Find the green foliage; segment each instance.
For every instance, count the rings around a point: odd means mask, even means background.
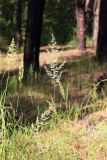
[[[46,1],[44,14],[43,23],[43,29],[41,39],[41,43],[42,45],[46,45],[50,42],[51,36],[51,35],[52,30],[54,34],[59,45],[60,44],[72,44],[74,45],[76,41],[76,29],[75,10],[75,2],[70,0],[49,0],[47,1]],[[16,14],[16,10],[15,12],[16,6],[16,1],[14,0],[1,0],[0,5],[0,17],[1,15],[0,22],[0,36],[4,38],[8,42],[7,44],[3,49],[7,48],[13,36],[14,37],[15,36]],[[26,25],[27,17],[28,5],[28,1],[24,0],[22,3],[22,26],[21,31],[22,29],[22,34],[23,42],[25,39]],[[90,10],[88,21],[89,21],[88,24],[87,31],[89,34],[87,35],[91,35],[92,33],[92,28],[90,32],[91,25],[92,27],[92,14]],[[1,44],[0,45],[0,49],[2,49]]]
[[[14,36],[15,20],[14,22],[15,15],[15,11],[14,13],[15,9],[15,2],[16,4],[15,0],[1,0],[0,5],[0,36],[7,40],[9,43],[10,39]],[[6,45],[5,48],[7,47]]]
[[[43,25],[42,42],[40,42],[44,45],[47,45],[49,42],[51,38],[51,32],[53,31],[57,40],[58,44],[63,44],[67,43],[73,39],[73,29],[75,25],[74,6],[74,2],[69,0],[67,2],[64,0],[63,1],[51,0],[52,1],[47,1],[46,3],[44,15]],[[12,37],[15,36],[15,32],[16,16],[15,7],[16,9],[16,1],[14,0],[5,0],[1,2],[0,7],[1,10],[0,15],[1,15],[0,22],[0,36],[3,36],[8,42],[9,43]],[[26,23],[27,17],[27,13],[28,3],[27,1],[23,1],[22,6],[22,35],[24,40],[25,38]],[[54,5],[54,9],[53,7]]]
[[[7,52],[8,48],[7,49],[8,44],[7,40],[2,36],[0,36],[0,51],[5,52]]]
[[[73,29],[75,25],[75,10],[74,1],[69,1],[71,0],[66,1],[64,0],[60,1],[54,0],[52,0],[47,2],[44,14],[44,19],[42,39],[42,43],[45,44],[49,43],[49,42],[51,38],[51,32],[53,31],[54,34],[59,45],[60,44],[65,44],[72,40],[73,38]],[[54,9],[53,7],[54,5]]]

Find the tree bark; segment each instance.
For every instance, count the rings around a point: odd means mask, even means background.
[[[86,25],[85,27],[86,23],[86,19],[85,6],[85,0],[75,0],[76,4],[76,14],[77,28],[77,45],[80,50],[82,50],[86,49]]]
[[[22,0],[17,0],[16,3],[16,36],[15,37],[17,49],[19,50],[22,44],[22,39],[21,26],[21,20],[22,16],[21,18],[22,14],[21,15],[22,11]]]
[[[107,61],[107,1],[105,0],[101,0],[100,8],[99,23],[98,39],[97,48],[97,55],[96,53],[98,61],[102,63],[105,61]]]
[[[95,0],[94,5],[94,10],[93,8],[94,16],[93,29],[93,46],[96,50],[97,44],[98,33],[99,27],[99,18],[100,10],[100,6],[101,0]]]
[[[85,11],[87,12],[89,8],[90,4],[90,0],[86,0],[85,3]]]
[[[39,55],[40,41],[42,28],[43,14],[45,2],[45,0],[29,0],[28,9],[28,16],[27,25],[26,38],[25,42],[24,57],[24,77],[25,81],[27,79],[33,78],[31,77],[30,76],[30,71],[33,73],[31,73],[34,79],[35,73],[39,71]]]

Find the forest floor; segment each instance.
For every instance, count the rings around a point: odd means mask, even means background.
[[[0,55],[0,86],[1,90],[6,86],[7,80],[5,83],[5,81],[8,77],[8,95],[6,98],[6,103],[15,106],[18,100],[18,96],[20,98],[19,105],[18,103],[19,108],[24,109],[25,114],[27,114],[26,116],[32,121],[37,115],[35,109],[39,104],[41,109],[42,105],[48,106],[46,100],[51,100],[51,96],[50,95],[54,96],[54,87],[52,86],[50,77],[47,76],[43,66],[48,64],[52,62],[49,58],[50,55],[46,52],[45,53],[44,51],[40,53],[40,59],[41,71],[39,76],[38,77],[37,82],[32,85],[27,86],[19,88],[18,85],[19,85],[18,78],[20,70],[20,67],[22,67],[23,59],[23,54],[18,54]],[[66,90],[68,86],[68,98],[71,104],[81,105],[81,103],[85,104],[89,101],[94,101],[95,105],[99,105],[103,106],[105,102],[102,101],[102,99],[98,99],[98,97],[94,92],[90,93],[92,89],[92,86],[95,80],[104,70],[106,70],[107,65],[106,64],[102,65],[100,65],[94,60],[95,53],[94,49],[89,48],[85,51],[82,51],[82,52],[77,49],[73,49],[67,50],[62,51],[60,57],[60,62],[66,61],[62,71],[61,82],[65,90]],[[56,97],[56,102],[60,104],[62,100],[61,99],[61,94],[58,87],[56,87],[55,95]],[[105,93],[107,89],[105,85]],[[30,107],[30,112],[29,109],[29,105]],[[53,61],[53,57],[51,57],[52,59]]]
[[[93,91],[92,83],[92,79],[98,75],[106,69],[107,64],[99,65],[93,57],[95,56],[95,51],[89,48],[86,52],[81,52],[76,49],[62,51],[61,56],[61,61],[66,60],[66,63],[63,69],[61,80],[61,84],[63,85],[62,90],[59,86],[55,88],[52,85],[49,77],[42,71],[36,82],[27,86],[23,86],[18,83],[17,79],[18,73],[14,72],[19,69],[23,59],[23,55],[21,54],[0,55],[0,73],[2,76],[0,80],[1,95],[0,104],[0,110],[3,112],[1,103],[9,110],[11,110],[9,116],[9,122],[5,122],[9,125],[10,132],[13,132],[12,136],[9,136],[5,143],[0,143],[0,157],[4,156],[1,150],[1,146],[5,148],[4,153],[5,151],[5,159],[20,160],[88,160],[107,160],[107,105],[106,90],[103,94],[103,97],[97,94],[95,88]],[[50,108],[48,107],[54,107],[54,112],[50,120],[43,125],[41,123],[40,119],[36,120],[37,116],[38,118]],[[47,52],[41,52],[40,57],[40,61],[41,67],[49,63],[48,59]],[[13,72],[12,76],[8,77],[8,80],[4,81],[4,77],[7,72]],[[63,96],[65,94],[66,97],[64,101]],[[103,87],[106,89],[106,85]],[[25,123],[25,117],[27,124]],[[3,87],[4,89],[2,93]],[[0,137],[1,140],[1,134]]]
[[[5,71],[9,71],[10,69],[10,71],[18,69],[21,64],[23,60],[23,54],[16,54],[12,53],[14,54],[0,54],[0,73]],[[95,50],[91,48],[89,48],[85,51],[80,51],[77,49],[73,49],[65,50],[61,51],[61,55],[59,55],[63,58],[67,58],[70,59],[68,58],[72,59],[84,56],[94,56],[95,54]],[[43,50],[45,50],[44,48],[41,53],[40,51],[40,65],[42,66],[48,63],[48,56],[49,56],[47,52]]]

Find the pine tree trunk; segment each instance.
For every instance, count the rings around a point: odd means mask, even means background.
[[[98,61],[102,63],[102,62],[107,61],[107,1],[105,0],[101,0],[100,8],[99,23],[98,39],[97,48],[97,55]]]
[[[82,50],[86,49],[86,20],[85,5],[85,0],[75,0],[76,4],[76,13],[77,27],[77,45],[80,50]]]
[[[93,11],[94,9],[93,13],[94,11],[94,16],[93,29],[93,46],[96,50],[97,45],[97,41],[99,26],[99,18],[100,10],[100,6],[101,0],[95,0],[94,7]]]
[[[22,6],[22,0],[17,0],[16,3],[16,37],[15,37],[17,49],[21,49],[20,48],[22,44],[22,39],[21,26],[21,20]]]
[[[26,37],[24,53],[24,78],[25,80],[28,79],[32,78],[28,76],[30,76],[30,71],[33,73],[31,73],[34,79],[35,73],[39,71],[39,55],[40,41],[42,28],[43,14],[45,0],[29,0],[28,9],[28,17],[27,26]]]

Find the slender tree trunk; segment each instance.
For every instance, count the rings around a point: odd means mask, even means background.
[[[85,3],[85,11],[87,12],[89,8],[90,4],[90,1],[92,0],[86,0]]]
[[[94,10],[93,8],[94,16],[93,29],[93,46],[96,50],[97,44],[97,39],[99,27],[99,18],[100,10],[100,6],[101,0],[95,0],[94,5]]]
[[[22,39],[21,26],[21,17],[22,13],[21,15],[22,11],[22,0],[17,0],[16,3],[16,38],[15,36],[16,40],[17,49],[21,49],[20,48],[22,44]]]
[[[100,8],[99,23],[98,39],[97,46],[97,55],[98,61],[102,63],[102,62],[107,61],[107,0],[101,0]]]
[[[77,27],[77,44],[78,48],[82,50],[86,49],[86,20],[85,5],[85,0],[75,0],[76,4],[76,13]]]
[[[40,42],[42,27],[43,12],[44,8],[45,0],[29,0],[28,9],[28,17],[27,26],[26,37],[24,53],[24,79],[27,80],[25,79],[29,79],[31,78],[29,73],[30,73],[30,70],[33,74],[33,79],[35,74],[35,73],[39,71],[39,54]]]

